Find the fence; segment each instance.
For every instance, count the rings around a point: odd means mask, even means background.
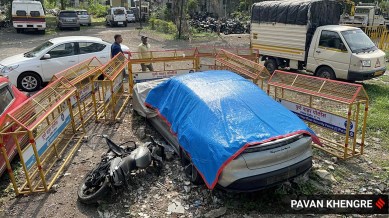
[[[49,191],[62,171],[78,148],[85,130],[83,120],[79,118],[77,119],[82,121],[77,126],[70,99],[76,95],[76,88],[63,77],[53,82],[6,115],[9,122],[0,132],[0,145],[3,156],[6,161],[7,170],[9,174],[16,194],[27,194],[35,192],[45,192]],[[8,157],[3,144],[6,142],[15,144],[21,161],[22,169],[22,173],[14,174]],[[78,109],[78,116],[81,116],[81,107],[77,100],[76,105]],[[61,160],[65,159],[62,163],[57,160]]]
[[[275,71],[268,83],[268,93],[272,93],[273,97],[283,105],[309,124],[317,133],[324,146],[314,145],[318,148],[342,159],[346,159],[363,154],[368,106],[368,97],[362,85],[331,80],[299,74],[280,71]]]

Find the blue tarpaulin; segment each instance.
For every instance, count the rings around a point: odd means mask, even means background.
[[[160,116],[169,124],[172,133],[176,135],[181,146],[190,156],[193,163],[203,178],[208,188],[213,189],[217,182],[218,177],[225,166],[248,146],[252,144],[263,143],[272,139],[300,133],[306,133],[317,139],[313,132],[305,123],[294,114],[274,100],[253,83],[234,73],[227,71],[207,71],[174,77],[162,83],[150,91],[146,99],[146,105],[157,110]]]

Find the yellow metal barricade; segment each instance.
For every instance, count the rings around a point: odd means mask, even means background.
[[[378,26],[373,26],[365,27],[364,30],[367,36],[368,35],[371,39],[374,43],[375,43],[377,47],[380,47],[380,42],[384,34],[387,30],[386,29],[386,25],[382,25]],[[381,47],[380,49],[382,49]]]
[[[132,88],[135,83],[161,78],[166,78],[191,72],[192,71],[196,71],[199,69],[198,64],[198,58],[196,55],[196,49],[187,49],[183,50],[175,50],[153,51],[144,54],[137,52],[132,53],[132,55],[129,59],[128,65],[130,82],[129,84],[130,86],[129,88],[132,92]],[[153,72],[147,69],[147,71],[142,71],[141,64],[152,64],[153,68]]]
[[[215,59],[217,55],[222,50],[224,50],[244,58],[258,63],[259,59],[259,54],[258,50],[254,49],[226,47],[217,47],[208,46],[204,47],[198,47],[196,48],[197,52],[197,56],[199,59],[198,64],[199,62],[199,70],[201,71],[219,69],[219,65],[217,65],[217,63]]]
[[[84,122],[88,122],[96,113],[94,105],[96,104],[99,108],[99,102],[102,102],[102,96],[97,94],[99,94],[99,83],[94,82],[94,78],[100,75],[99,69],[102,65],[100,61],[95,57],[93,57],[58,73],[53,76],[52,81],[59,79],[61,77],[65,77],[72,85],[76,87],[77,91],[77,95],[81,104],[81,114],[80,118],[84,120]],[[78,113],[77,108],[75,107],[77,100],[75,96],[71,97],[71,101],[75,115]],[[97,120],[97,117],[94,118]]]
[[[124,83],[125,69],[128,63],[127,59],[123,53],[119,53],[114,57],[105,65],[99,68],[96,75],[94,79],[94,84],[98,83],[98,96],[101,96],[101,102],[96,101],[94,105],[96,116],[98,120],[112,121],[114,122],[118,120],[125,107],[130,99],[130,95],[126,91],[124,87]]]
[[[384,31],[384,32],[381,38],[379,43],[378,48],[385,51],[389,51],[389,33],[388,31]]]
[[[234,54],[228,51],[221,49],[216,57],[216,64],[219,69],[224,69],[229,70],[241,75],[246,78],[252,80],[255,84],[259,85],[263,90],[264,88],[265,82],[270,78],[270,74],[266,68],[266,67],[261,64],[257,63],[253,61]],[[260,83],[258,84],[258,80]]]
[[[364,151],[364,145],[367,115],[368,111],[368,97],[362,85],[331,80],[299,74],[280,71],[276,70],[268,81],[268,93],[287,108],[296,114],[310,126],[318,135],[323,145],[315,145],[315,147],[334,155],[342,159],[346,159],[357,156],[362,155]]]
[[[80,123],[80,129],[75,122],[76,118],[73,112],[70,99],[76,95],[76,88],[69,83],[66,79],[62,77],[53,82],[19,106],[7,114],[7,125],[0,131],[0,145],[6,164],[16,195],[23,194],[28,194],[36,192],[45,192],[49,191],[79,146],[82,138],[85,131],[83,122]],[[15,174],[12,168],[4,146],[7,143],[15,143],[22,167],[21,173]],[[81,110],[80,106],[77,101],[76,105],[79,111]],[[81,131],[77,131],[78,127]]]

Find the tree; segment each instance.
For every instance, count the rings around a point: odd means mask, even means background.
[[[198,0],[188,0],[187,6],[187,10],[190,15],[192,15],[197,11],[198,5],[199,5]]]

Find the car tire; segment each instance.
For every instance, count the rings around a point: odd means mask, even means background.
[[[279,69],[278,68],[278,65],[275,59],[271,58],[269,59],[267,59],[264,64],[264,65],[271,75],[272,74],[273,74],[275,70]]]
[[[203,179],[202,178],[194,165],[190,159],[190,158],[186,153],[186,152],[181,149],[180,153],[181,159],[181,164],[183,165],[185,174],[188,179],[195,185],[199,185],[204,183]]]
[[[124,27],[127,27],[127,22],[124,22]]]
[[[89,23],[88,22],[88,26],[91,26],[93,24]]]
[[[80,31],[80,27],[77,27],[76,30],[79,31]]]
[[[21,33],[21,29],[17,28],[19,29],[16,29],[17,34],[18,33]]]
[[[330,67],[324,66],[320,68],[319,68],[316,73],[316,76],[323,78],[331,79],[332,80],[336,79],[335,73],[334,72]]]
[[[33,72],[24,72],[18,77],[17,82],[17,87],[22,90],[28,92],[32,92],[36,91],[40,89],[42,84],[42,80],[40,76],[37,73]]]

